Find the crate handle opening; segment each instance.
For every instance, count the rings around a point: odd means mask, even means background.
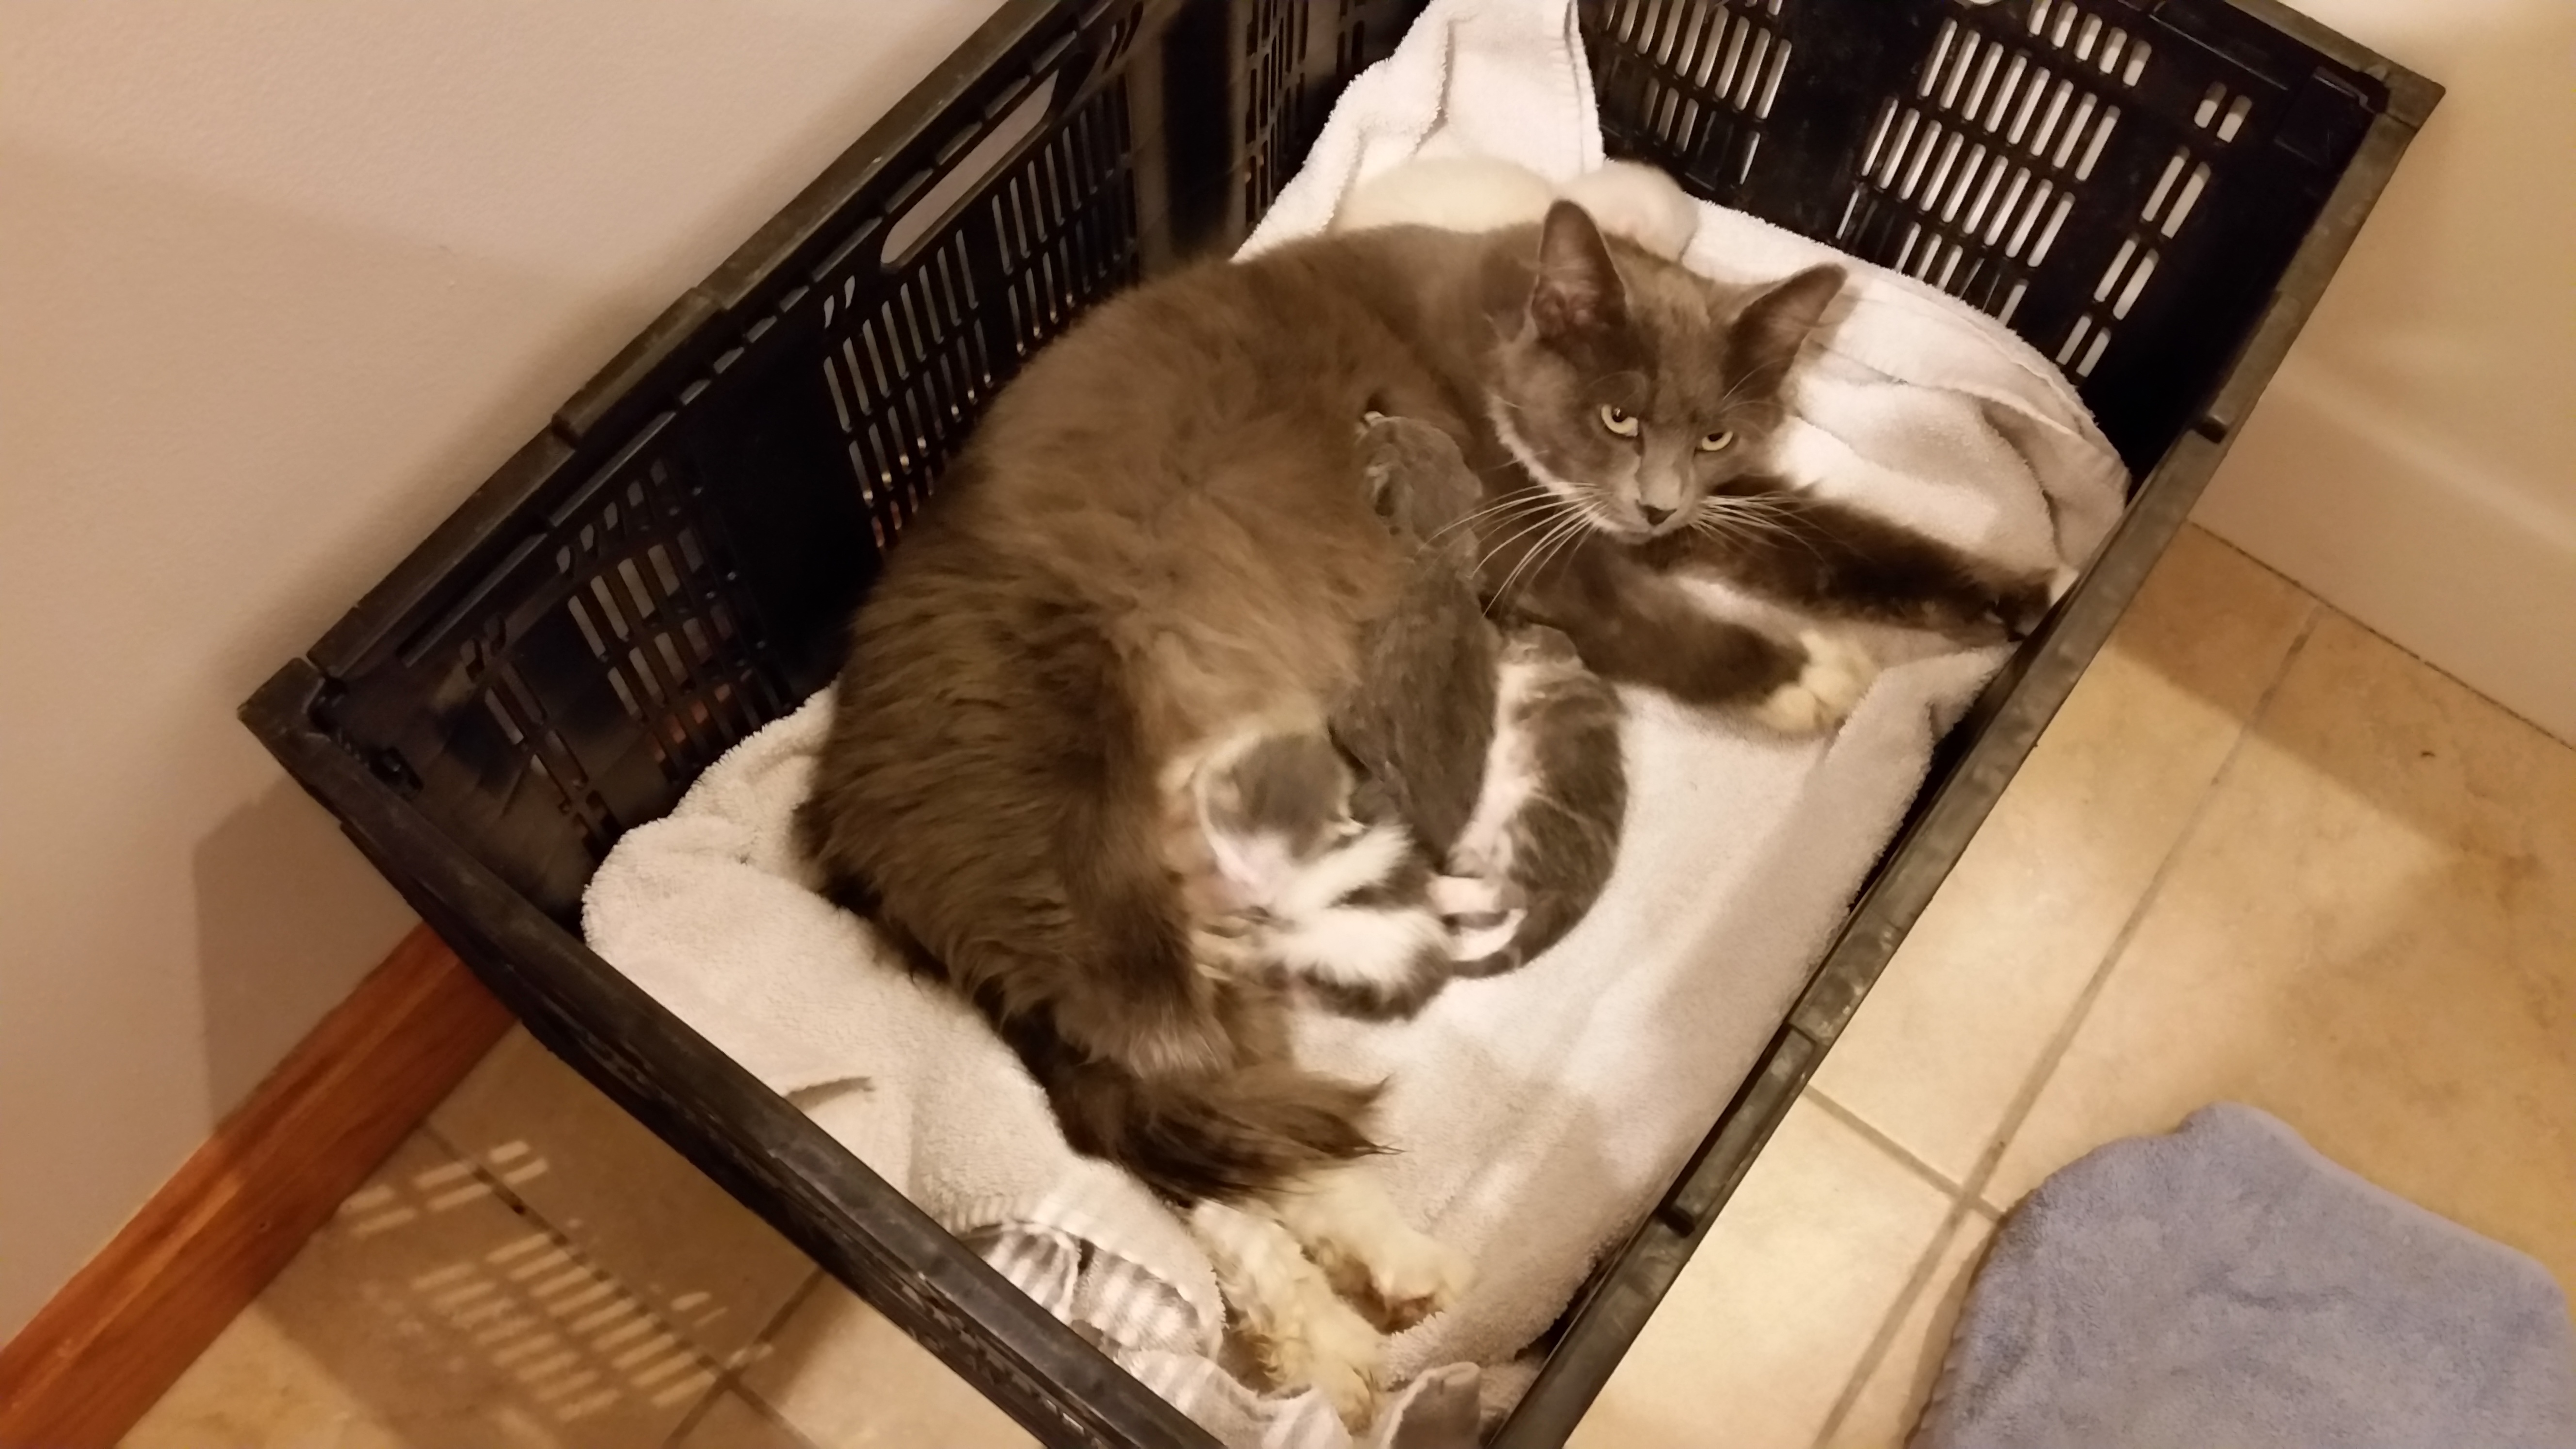
[[[881,265],[889,271],[907,267],[924,241],[968,199],[979,192],[1049,115],[1059,75],[1047,75],[985,136],[955,162],[949,171],[892,222],[882,242]]]

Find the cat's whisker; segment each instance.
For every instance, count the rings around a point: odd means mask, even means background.
[[[1558,501],[1541,489],[1532,488],[1454,520],[1433,533],[1430,540],[1435,541],[1460,528],[1487,523],[1505,523],[1528,515],[1533,511]]]
[[[1698,520],[1729,527],[1738,526],[1775,532],[1794,532],[1793,516],[1759,509],[1710,509],[1697,515]]]
[[[1711,510],[1703,516],[1724,520],[1779,527],[1789,527],[1798,516],[1788,511],[1755,507]]]
[[[1591,518],[1578,511],[1560,522],[1557,527],[1545,534],[1523,554],[1494,595],[1494,601],[1498,602],[1507,597],[1518,580],[1528,571],[1534,584],[1545,566],[1544,559],[1562,547],[1564,541],[1578,536],[1581,531],[1595,526]],[[1492,610],[1489,602],[1487,612]]]
[[[1576,508],[1527,547],[1496,596],[1497,600],[1508,593],[1512,585],[1526,573],[1535,583],[1537,567],[1542,566],[1543,555],[1561,539],[1576,536],[1582,532],[1600,526],[1588,508]]]
[[[1721,397],[1717,406],[1723,408],[1746,385],[1768,373],[1785,369],[1789,360],[1783,359],[1776,362],[1748,369],[1735,380]]]
[[[1535,522],[1526,522],[1516,531],[1489,546],[1478,559],[1476,569],[1480,573],[1514,542],[1546,529],[1559,520],[1560,515],[1552,510],[1538,516]],[[1564,500],[1553,497],[1549,500],[1563,508],[1573,508]]]
[[[1582,539],[1582,531],[1568,531],[1558,536],[1533,571],[1533,580],[1539,577],[1561,556],[1580,546]]]
[[[1825,558],[1813,541],[1787,516],[1758,509],[1710,509],[1704,508],[1692,518],[1690,526],[1705,536],[1722,541],[1751,541],[1757,537],[1785,540],[1799,545],[1821,561]]]

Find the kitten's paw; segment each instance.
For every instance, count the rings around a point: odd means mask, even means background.
[[[1526,917],[1526,910],[1516,908],[1505,911],[1478,913],[1445,918],[1450,932],[1449,953],[1452,963],[1460,965],[1481,964],[1498,959],[1514,942]]]
[[[1356,1433],[1368,1427],[1376,1415],[1384,1337],[1364,1316],[1340,1297],[1328,1293],[1302,1297],[1294,1313],[1277,1324],[1275,1335],[1259,1346],[1259,1355],[1274,1381],[1286,1388],[1311,1387],[1322,1393],[1348,1428]]]
[[[1452,963],[1480,963],[1497,956],[1512,944],[1527,914],[1520,889],[1511,882],[1476,876],[1435,876],[1428,895],[1448,934],[1448,952]]]
[[[1458,1303],[1472,1286],[1475,1276],[1474,1264],[1466,1254],[1427,1235],[1408,1229],[1401,1239],[1385,1243],[1368,1269],[1368,1295],[1377,1309],[1377,1322],[1389,1332],[1400,1332]]]
[[[1338,1293],[1326,1274],[1300,1247],[1293,1232],[1273,1214],[1244,1213],[1211,1201],[1193,1207],[1188,1221],[1192,1234],[1208,1254],[1241,1342],[1276,1387],[1293,1392],[1309,1388],[1320,1391],[1353,1430],[1364,1428],[1375,1416],[1383,1350],[1383,1335]]]
[[[1338,1292],[1370,1309],[1374,1323],[1388,1332],[1399,1332],[1456,1303],[1473,1283],[1474,1269],[1468,1256],[1411,1226],[1360,1167],[1331,1169],[1279,1193],[1269,1204],[1269,1212],[1301,1243]]]
[[[1857,644],[1816,632],[1804,632],[1798,637],[1807,657],[1797,679],[1776,689],[1755,706],[1753,713],[1761,722],[1784,733],[1809,734],[1830,730],[1848,717],[1878,673],[1877,664]]]

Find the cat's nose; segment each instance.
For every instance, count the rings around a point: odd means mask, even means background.
[[[1674,515],[1675,509],[1640,502],[1639,511],[1648,527],[1658,527]]]

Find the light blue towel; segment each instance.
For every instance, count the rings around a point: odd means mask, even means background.
[[[2004,1224],[1976,1281],[1913,1449],[2576,1449],[2576,1336],[2562,1291],[2538,1263],[2380,1189],[2320,1156],[2280,1121],[2248,1107],[2226,1103],[2198,1111],[2172,1136],[2120,1140],[2049,1178]]]

